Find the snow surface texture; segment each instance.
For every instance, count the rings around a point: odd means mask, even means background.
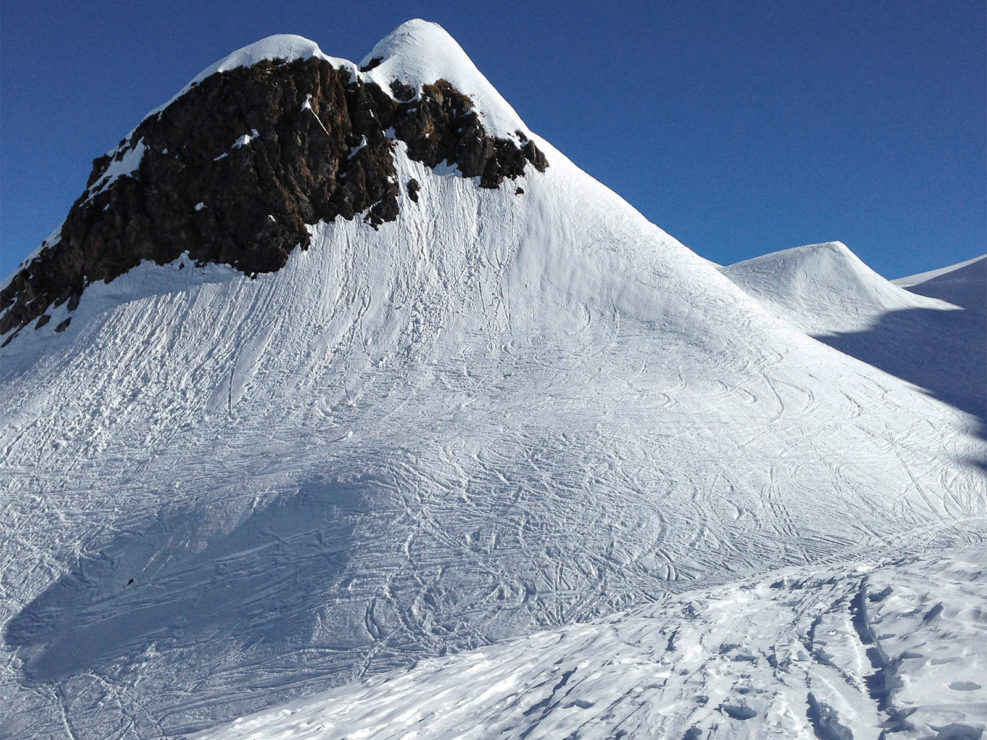
[[[420,182],[417,203],[403,192],[399,218],[375,229],[359,221],[314,224],[311,248],[294,252],[284,270],[250,279],[227,267],[147,264],[109,283],[89,285],[67,331],[55,333],[63,314],[0,350],[0,625],[0,735],[150,736],[193,732],[287,700],[454,652],[599,617],[696,589],[853,556],[872,560],[984,541],[986,503],[978,419],[901,379],[817,341],[767,308],[532,134],[552,165],[546,171],[489,191],[451,171],[431,170],[395,151],[399,180]],[[837,696],[814,688],[822,716],[849,717]],[[472,90],[484,112],[506,110],[499,95]],[[394,60],[396,68],[429,70],[424,61]],[[885,717],[875,700],[859,716]],[[463,66],[434,72],[452,80]]]
[[[799,247],[769,254],[722,268],[723,273],[745,290],[763,301],[776,313],[809,334],[820,335],[863,330],[891,311],[913,309],[945,310],[951,307],[944,302],[917,295],[893,284],[870,269],[840,241]]]
[[[488,738],[492,737],[789,738],[877,738],[885,731],[896,737],[978,738],[985,726],[987,660],[982,647],[987,631],[980,607],[987,602],[987,548],[981,545],[940,556],[901,558],[879,566],[867,561],[787,569],[762,578],[691,592],[587,624],[566,627],[449,658],[425,661],[414,668],[285,705],[204,733],[205,738]]]
[[[770,254],[723,268],[722,272],[779,317],[836,348],[917,385],[926,392],[970,414],[980,424],[980,436],[987,436],[987,281],[987,256],[891,283],[870,270],[845,245],[835,242],[806,246]]]

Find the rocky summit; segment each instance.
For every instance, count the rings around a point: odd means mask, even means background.
[[[146,118],[115,150],[95,160],[86,190],[69,211],[58,235],[21,269],[0,294],[0,334],[11,332],[7,342],[33,320],[39,328],[49,322],[48,308],[66,303],[74,310],[86,285],[99,281],[110,282],[147,259],[165,265],[186,253],[194,262],[227,264],[248,275],[279,270],[295,247],[307,248],[311,237],[305,225],[361,216],[372,225],[394,220],[399,209],[399,188],[406,188],[413,203],[417,200],[416,182],[398,183],[392,154],[400,141],[409,157],[433,167],[445,162],[486,189],[523,176],[527,163],[544,172],[548,162],[536,145],[520,129],[507,138],[492,136],[485,129],[470,98],[443,78],[417,89],[395,78],[388,91],[327,60],[314,57],[294,60],[268,59],[214,74],[197,83],[161,111]]]

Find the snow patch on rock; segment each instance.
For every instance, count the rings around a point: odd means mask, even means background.
[[[395,80],[413,87],[416,91],[441,79],[448,81],[454,88],[472,98],[481,121],[489,134],[503,138],[512,137],[517,130],[528,131],[520,117],[477,68],[459,44],[438,24],[414,18],[402,24],[380,41],[360,63],[361,68],[373,67],[362,76],[378,83],[383,90],[390,90],[390,83]]]
[[[90,198],[106,190],[121,176],[129,176],[139,168],[147,148],[142,139],[131,146],[123,150],[119,157],[112,160],[99,180],[91,186],[88,192]]]

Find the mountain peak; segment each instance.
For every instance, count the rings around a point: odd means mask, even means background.
[[[456,63],[469,63],[468,57],[456,40],[439,24],[421,19],[411,19],[402,23],[379,41],[360,63],[363,67],[376,58],[383,62],[398,59],[411,62],[420,61],[430,56],[441,56]]]
[[[149,115],[157,114],[187,92],[212,75],[277,59],[286,62],[315,58],[328,62],[333,66],[349,69],[354,77],[374,82],[387,91],[394,80],[418,89],[444,79],[459,91],[471,98],[478,115],[490,134],[503,137],[511,136],[516,130],[528,131],[520,117],[483,75],[457,41],[440,24],[420,19],[411,19],[401,24],[379,41],[357,66],[351,61],[325,54],[317,42],[296,34],[277,34],[269,36],[236,50],[203,70],[165,104],[153,110]]]
[[[5,343],[32,321],[40,329],[52,319],[49,309],[64,304],[74,312],[87,285],[114,280],[147,259],[165,265],[184,255],[195,264],[227,264],[250,276],[282,269],[294,248],[308,248],[311,225],[360,217],[375,228],[397,218],[400,203],[417,203],[418,180],[399,182],[395,162],[402,155],[433,169],[443,164],[487,189],[524,176],[527,165],[542,172],[548,163],[511,107],[499,95],[450,36],[437,25],[415,20],[399,27],[376,46],[362,72],[351,62],[326,56],[313,41],[294,35],[273,35],[238,50],[202,71],[165,105],[147,116],[113,151],[96,160],[87,187],[68,214],[58,234],[0,288],[0,335],[13,331]],[[66,330],[70,317],[53,326],[57,332]]]
[[[356,66],[345,60],[332,57],[324,54],[316,42],[301,36],[292,34],[276,34],[264,38],[238,49],[202,70],[177,93],[165,103],[150,111],[145,118],[158,114],[203,81],[216,74],[226,72],[242,67],[251,67],[262,62],[278,59],[288,62],[315,57],[328,62],[335,66]]]
[[[218,72],[223,72],[239,67],[249,67],[266,60],[280,59],[287,62],[314,57],[334,62],[338,61],[325,55],[316,42],[298,35],[288,34],[276,34],[264,38],[237,50],[200,72],[192,81],[190,86]]]
[[[378,42],[360,63],[361,70],[385,89],[395,79],[419,89],[440,80],[446,80],[455,88],[472,99],[475,108],[486,129],[495,136],[508,137],[518,130],[527,130],[519,116],[482,74],[456,40],[439,24],[419,19],[413,19],[403,23]]]

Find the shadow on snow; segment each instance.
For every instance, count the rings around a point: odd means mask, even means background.
[[[364,502],[367,484],[316,481],[249,513],[230,531],[203,536],[203,510],[179,510],[158,516],[141,532],[121,534],[98,553],[80,560],[75,567],[24,608],[7,626],[4,640],[23,657],[26,677],[31,683],[51,681],[104,665],[124,655],[137,656],[155,643],[173,647],[191,647],[215,639],[242,646],[262,641],[274,651],[310,629],[326,593],[336,587],[347,562],[353,527]],[[243,627],[237,635],[228,634],[231,623]]]
[[[885,314],[875,325],[864,331],[817,337],[822,342],[924,389],[932,396],[974,417],[977,424],[976,434],[987,439],[987,316],[981,299],[980,305],[973,303],[959,310],[908,309]],[[973,461],[984,467],[986,461]]]

